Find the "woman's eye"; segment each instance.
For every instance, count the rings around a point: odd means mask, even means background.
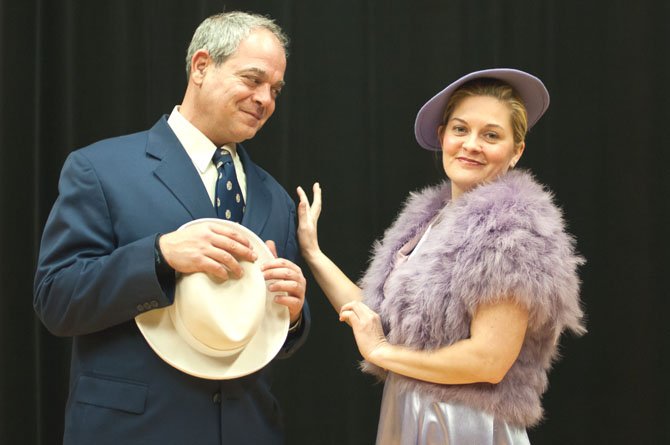
[[[453,132],[456,134],[462,134],[466,133],[466,131],[465,127],[461,126],[454,126],[453,128]]]
[[[489,132],[487,133],[485,133],[485,138],[489,139],[490,140],[497,140],[499,139],[499,135],[497,133]]]

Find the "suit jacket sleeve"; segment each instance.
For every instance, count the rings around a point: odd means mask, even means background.
[[[59,196],[47,221],[43,235],[34,286],[34,306],[38,315],[49,330],[56,335],[70,336],[91,333],[131,320],[142,311],[152,308],[165,306],[171,303],[168,297],[164,294],[156,277],[154,257],[154,242],[155,234],[124,245],[118,245],[104,192],[94,167],[82,152],[76,151],[69,156],[63,168],[59,185]]]

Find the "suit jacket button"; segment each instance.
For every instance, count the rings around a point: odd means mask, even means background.
[[[212,397],[213,403],[218,404],[222,403],[221,402],[221,396],[220,392],[215,392]]]
[[[158,306],[159,305],[157,300],[151,300],[151,302],[150,303],[152,308],[157,308]]]
[[[143,312],[145,310],[143,305],[142,304],[138,304],[136,308],[139,312]]]
[[[152,308],[151,304],[148,302],[143,303],[144,309],[149,310]]]

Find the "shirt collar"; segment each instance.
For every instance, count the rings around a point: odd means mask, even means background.
[[[202,173],[206,170],[211,163],[214,153],[217,148],[209,139],[179,112],[179,104],[174,108],[168,119],[168,124],[171,128],[198,170]],[[234,159],[237,155],[236,150],[236,144],[232,143],[220,147],[229,151]]]

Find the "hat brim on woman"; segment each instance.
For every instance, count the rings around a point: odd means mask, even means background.
[[[478,71],[467,74],[449,85],[426,103],[419,111],[415,123],[415,137],[420,146],[428,150],[440,151],[441,147],[437,131],[442,122],[444,110],[452,94],[461,86],[471,80],[482,78],[498,79],[507,83],[518,93],[526,108],[529,129],[535,124],[548,108],[550,99],[548,91],[540,79],[528,73],[516,69],[499,68]]]

